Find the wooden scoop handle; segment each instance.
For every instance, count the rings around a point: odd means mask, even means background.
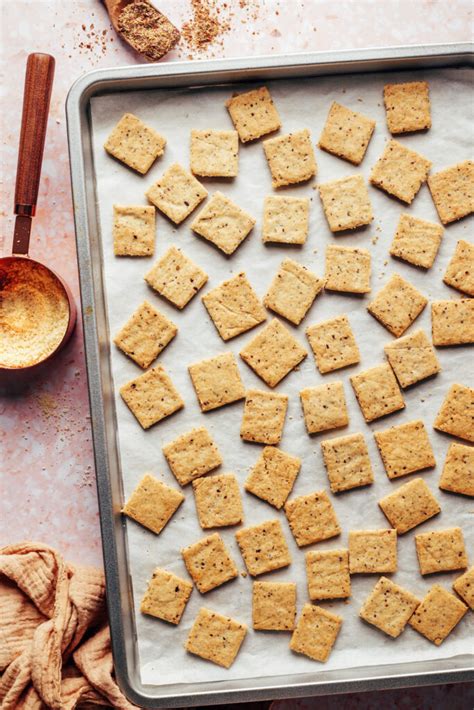
[[[33,53],[28,56],[24,87],[23,108],[15,193],[15,215],[34,216],[38,194],[50,102],[54,73],[55,61],[53,57],[47,54],[39,53]]]

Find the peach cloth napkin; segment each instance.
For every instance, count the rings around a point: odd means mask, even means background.
[[[0,707],[4,710],[42,710],[47,707],[56,710],[69,710],[86,706],[104,706],[127,710],[137,707],[127,701],[114,680],[109,630],[106,620],[104,574],[98,569],[73,566],[65,562],[57,551],[40,543],[25,542],[0,549],[0,673]]]

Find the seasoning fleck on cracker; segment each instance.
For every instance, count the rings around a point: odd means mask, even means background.
[[[192,482],[198,518],[200,524],[203,529],[236,525],[243,521],[243,508],[237,478],[232,472],[227,474],[219,474],[206,477],[200,477]]]
[[[304,605],[302,612],[292,636],[290,643],[290,649],[295,652],[305,655],[313,660],[321,662],[326,662],[335,643],[343,621],[341,617],[313,604],[308,603]]]
[[[291,530],[298,546],[301,547],[337,536],[342,532],[332,504],[326,492],[323,490],[295,498],[286,502],[285,507],[285,512]]]
[[[242,142],[246,142],[254,140],[279,129],[281,125],[280,118],[269,91],[265,86],[239,95],[235,95],[225,103],[236,129]]]
[[[237,401],[245,397],[245,390],[233,352],[227,352],[191,365],[187,367],[202,411],[205,412]]]
[[[145,194],[149,201],[176,224],[182,223],[206,197],[208,193],[205,187],[189,172],[177,163],[173,163],[165,172],[160,179],[151,186]]]
[[[172,573],[157,567],[154,571],[140,606],[140,610],[144,614],[150,615],[173,624],[179,624],[183,613],[192,591],[193,585],[188,581],[183,579]]]
[[[401,336],[420,314],[428,303],[428,299],[407,281],[398,274],[394,274],[368,305],[367,310],[386,328],[397,337]]]
[[[291,491],[301,467],[301,460],[273,446],[266,446],[262,451],[256,463],[245,482],[245,489],[249,492],[279,509],[283,506]]]
[[[162,447],[163,453],[172,471],[179,483],[183,486],[218,467],[222,462],[222,457],[214,441],[205,427],[199,427],[181,435]]]
[[[322,149],[356,165],[360,164],[364,156],[376,124],[375,121],[358,112],[353,111],[334,101],[330,108],[318,145]]]
[[[309,229],[309,198],[274,196],[267,196],[264,201],[264,210],[262,232],[262,242],[267,243],[279,243],[297,245],[303,245],[306,241]]]
[[[303,410],[306,427],[309,434],[311,434],[347,426],[349,421],[343,383],[339,381],[315,387],[307,388],[299,392]]]
[[[349,554],[347,549],[334,549],[333,550],[315,551],[306,552],[306,568],[308,591],[309,597],[312,601],[316,600],[333,599],[344,599],[351,596],[351,584],[349,570]]]
[[[235,660],[247,632],[247,626],[236,621],[231,618],[201,607],[185,643],[185,649],[191,653],[225,668],[229,668]]]
[[[282,394],[253,389],[247,390],[241,427],[240,435],[243,440],[265,444],[278,444],[281,438],[288,405],[288,396]]]
[[[291,564],[291,556],[283,532],[280,521],[275,519],[257,525],[239,530],[235,535],[238,544],[248,572],[252,576],[257,576],[264,573],[285,567]]]
[[[413,216],[402,212],[399,220],[396,232],[390,247],[390,254],[409,263],[421,268],[428,269],[432,266],[437,255],[443,234],[443,226]]]
[[[255,219],[237,205],[225,195],[218,190],[191,223],[191,229],[205,239],[210,242],[227,255],[233,254],[255,225]]]
[[[456,244],[456,248],[446,270],[443,279],[444,283],[470,296],[474,296],[474,244],[460,239]]]
[[[384,346],[384,351],[401,387],[405,388],[434,375],[440,371],[441,367],[431,342],[423,330],[418,330],[412,333],[392,341]]]
[[[316,162],[309,130],[304,129],[293,133],[268,139],[263,142],[263,146],[272,177],[272,186],[276,188],[309,180],[316,174]]]
[[[192,174],[205,177],[235,177],[238,173],[238,155],[239,147],[237,131],[213,130],[191,130],[190,165]]]
[[[167,251],[156,263],[144,277],[149,286],[179,309],[183,309],[208,280],[207,274],[180,250],[172,246]]]
[[[266,319],[266,312],[243,271],[216,287],[203,296],[202,300],[221,337],[225,342],[251,329]]]
[[[184,407],[184,402],[163,367],[156,366],[121,387],[119,391],[122,398],[143,428],[147,429],[153,425]]]
[[[327,290],[360,294],[370,293],[371,259],[370,253],[366,249],[342,247],[332,245],[327,247],[326,256],[325,287]]]
[[[329,320],[323,321],[307,328],[306,332],[319,372],[323,374],[358,363],[360,359],[360,354],[347,315],[341,315]]]
[[[429,92],[429,86],[427,82],[421,81],[396,84],[388,84],[384,86],[384,103],[386,111],[387,124],[389,131],[393,134],[398,134],[423,130],[431,128],[431,112]]]
[[[416,478],[401,486],[391,493],[380,500],[379,505],[392,527],[396,529],[398,534],[403,534],[432,517],[440,512],[441,508],[423,479]]]
[[[439,646],[464,616],[468,609],[466,605],[439,585],[433,585],[409,620],[409,625],[436,645]]]
[[[317,296],[323,290],[324,280],[320,278],[300,264],[290,259],[284,259],[280,265],[279,269],[264,298],[264,305],[296,325],[300,324]]]
[[[142,368],[147,368],[177,334],[178,330],[175,324],[152,306],[149,302],[144,301],[131,316],[115,337],[113,342],[128,356],[132,359]]]
[[[296,583],[272,582],[260,582],[256,581],[253,583],[252,608],[253,629],[257,630],[276,631],[289,631],[294,629],[296,612]]]
[[[114,205],[113,237],[114,241],[114,252],[115,256],[147,256],[153,255],[154,251],[155,235],[155,208],[151,206],[132,206]]]
[[[474,343],[474,299],[456,299],[458,300],[436,301],[431,303],[432,335],[434,346],[448,346]]]
[[[199,592],[205,593],[237,577],[238,571],[236,566],[229,554],[222,538],[218,533],[214,533],[181,550],[182,556],[187,569]]]
[[[319,193],[324,211],[330,230],[335,233],[346,230],[355,229],[370,224],[373,219],[373,213],[366,183],[360,174],[341,178],[319,185]]]
[[[348,540],[349,552],[349,564],[350,574],[361,573],[365,574],[372,573],[391,573],[397,571],[397,532],[393,529],[381,529],[377,530],[364,530],[350,531]]]
[[[143,175],[148,171],[156,159],[163,154],[166,143],[166,139],[131,113],[126,113],[117,124],[104,145],[105,150],[114,157]]]
[[[426,180],[431,167],[432,163],[421,155],[392,139],[387,142],[384,152],[372,169],[370,180],[371,184],[404,202],[410,205],[417,194],[421,186]]]
[[[458,527],[453,527],[448,529],[438,530],[415,535],[415,542],[419,565],[421,574],[424,575],[455,570],[464,569],[468,566],[468,562],[462,530]]]
[[[410,592],[385,577],[381,577],[360,610],[359,615],[363,620],[379,629],[393,638],[397,638],[401,634],[409,620],[419,605],[421,601]]]
[[[393,479],[428,468],[434,467],[436,463],[433,452],[424,423],[420,420],[415,420],[373,433],[381,455],[388,478]]]
[[[402,394],[392,370],[388,364],[383,364],[369,369],[352,376],[350,380],[359,404],[366,422],[370,422],[404,408],[405,404]]]
[[[467,160],[432,175],[428,178],[428,185],[441,222],[445,225],[458,220],[474,212],[474,161]]]
[[[374,477],[366,442],[363,434],[358,433],[322,441],[321,446],[324,463],[326,468],[331,490],[334,493],[372,484]]]
[[[434,428],[474,443],[474,389],[463,385],[453,384],[449,390],[437,415],[434,424]]]
[[[166,485],[150,474],[145,474],[122,509],[123,513],[156,534],[160,533],[184,500],[182,493]]]
[[[474,565],[462,575],[455,580],[452,587],[468,606],[474,611]]]
[[[439,488],[445,491],[462,494],[467,496],[474,497],[474,447],[456,443],[452,443],[449,447],[439,483]]]

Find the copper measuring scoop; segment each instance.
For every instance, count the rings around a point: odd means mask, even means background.
[[[12,250],[12,255],[0,259],[0,336],[3,328],[8,338],[7,328],[22,330],[26,349],[31,334],[32,343],[43,323],[39,307],[49,292],[53,302],[57,295],[58,311],[58,320],[52,319],[51,327],[46,335],[52,338],[53,328],[58,327],[57,341],[51,340],[51,347],[30,362],[18,354],[18,364],[15,364],[16,353],[6,356],[6,340],[0,339],[0,384],[15,382],[33,375],[43,364],[53,358],[69,339],[75,326],[77,311],[72,295],[67,285],[53,270],[28,256],[32,219],[36,210],[47,124],[54,73],[55,60],[51,55],[34,53],[28,56],[25,79],[21,130],[15,192],[15,223]],[[36,289],[35,294],[31,293],[32,283]],[[38,288],[38,284],[45,284],[45,289]],[[18,314],[10,309],[17,308]]]

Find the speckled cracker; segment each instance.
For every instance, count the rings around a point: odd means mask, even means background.
[[[439,585],[434,585],[429,591],[409,620],[409,625],[436,645],[439,646],[464,616],[468,609],[466,605]]]
[[[184,407],[184,402],[163,367],[157,366],[125,384],[119,390],[122,398],[143,428],[147,429],[153,425]]]
[[[142,613],[155,617],[173,624],[179,624],[183,613],[192,591],[193,585],[188,581],[183,579],[172,573],[156,567],[141,603],[140,609]]]
[[[127,112],[118,122],[104,145],[105,150],[114,157],[143,175],[148,171],[156,159],[163,154],[166,143],[165,138],[144,123],[139,118]]]
[[[245,390],[234,354],[230,351],[191,365],[188,369],[201,409],[204,412],[235,402],[245,397]]]
[[[439,482],[439,486],[442,490],[474,497],[474,447],[467,446],[462,444],[452,443],[449,448],[446,457],[441,477]]]
[[[427,180],[434,203],[441,221],[445,225],[462,218],[474,212],[474,162],[470,159],[431,175]]]
[[[179,309],[183,309],[208,280],[207,274],[180,250],[172,245],[145,276],[145,280],[149,286]]]
[[[428,303],[427,298],[398,274],[393,274],[391,278],[368,305],[367,310],[386,328],[397,337],[401,336],[420,314]]]
[[[359,294],[364,294],[370,292],[371,260],[370,254],[366,249],[342,247],[332,245],[327,247],[326,254],[325,288],[332,291],[345,292]]]
[[[440,371],[441,367],[431,342],[421,329],[392,341],[384,346],[384,351],[401,387],[405,388],[434,375]]]
[[[243,508],[237,479],[233,473],[227,473],[198,478],[192,482],[198,518],[200,524],[203,529],[236,525],[243,521]]]
[[[469,607],[474,611],[474,565],[462,575],[455,580],[453,584],[453,588]]]
[[[356,165],[360,164],[364,156],[376,124],[375,121],[358,112],[353,111],[334,101],[330,108],[318,145],[322,149]]]
[[[415,542],[417,555],[421,574],[424,575],[455,570],[464,569],[468,566],[468,562],[462,530],[458,527],[453,527],[448,529],[438,530],[415,535]]]
[[[242,142],[246,142],[254,140],[279,129],[281,125],[280,118],[269,91],[265,86],[261,88],[249,91],[245,93],[234,96],[226,102],[226,106],[236,129]]]
[[[136,310],[117,334],[113,342],[128,356],[144,369],[148,367],[176,335],[178,330],[175,324],[152,306],[149,302],[144,301]]]
[[[390,247],[390,254],[411,264],[428,270],[433,264],[439,248],[443,234],[443,228],[441,225],[424,220],[402,212],[400,216],[396,232]]]
[[[416,478],[401,486],[391,493],[380,500],[379,505],[392,526],[396,529],[398,534],[403,534],[432,517],[440,512],[441,508],[423,479]]]
[[[338,232],[351,229],[355,229],[369,224],[373,219],[373,213],[366,183],[360,174],[341,178],[319,185],[319,193],[327,221],[332,232]]]
[[[205,608],[201,608],[185,643],[185,649],[191,653],[225,668],[229,668],[235,660],[247,632],[247,626],[223,615]]]
[[[398,134],[423,130],[431,128],[431,116],[429,92],[429,86],[426,81],[395,84],[388,84],[384,86],[384,103],[386,111],[387,124],[389,131],[393,134]]]
[[[252,469],[245,483],[246,490],[279,509],[283,506],[291,491],[301,467],[301,460],[273,446],[267,446],[262,451],[255,465]]]
[[[453,384],[448,392],[436,417],[434,424],[434,428],[474,443],[474,389],[463,385]]]
[[[192,222],[191,229],[205,239],[210,242],[227,255],[233,254],[255,225],[255,219],[237,205],[221,192],[216,192]]]
[[[343,599],[351,596],[351,584],[349,570],[349,555],[348,550],[342,549],[334,549],[336,550],[311,551],[306,553],[306,570],[309,599],[313,600],[336,599]]]
[[[229,554],[222,538],[218,533],[214,533],[181,550],[182,556],[187,569],[199,592],[205,593],[238,576],[238,571],[236,566]]]
[[[468,344],[474,343],[474,299],[455,299],[457,300],[438,301],[432,302],[431,307],[432,331],[433,344],[436,346],[446,346]]]
[[[363,434],[358,433],[322,441],[321,446],[323,457],[332,493],[339,492],[373,483],[374,477],[366,442]]]
[[[264,298],[264,305],[278,314],[284,317],[295,325],[299,325],[308,312],[316,297],[323,290],[324,280],[320,278],[300,264],[290,259],[284,259],[281,264]]]
[[[256,630],[279,631],[286,631],[293,630],[295,625],[296,609],[296,595],[297,591],[295,583],[257,582],[253,582],[253,598],[252,610],[253,628]]]
[[[366,422],[370,422],[394,412],[403,409],[405,405],[402,394],[392,370],[388,364],[382,364],[352,376],[350,380]]]
[[[426,180],[432,164],[429,160],[393,139],[388,141],[382,155],[374,166],[370,176],[370,183],[409,205],[417,194],[421,186]]]
[[[306,427],[309,434],[311,434],[347,426],[349,421],[343,383],[340,381],[330,383],[305,389],[300,392],[300,397],[303,410]]]
[[[218,467],[222,462],[221,454],[209,433],[205,427],[199,427],[185,433],[162,447],[163,453],[175,477],[182,486]]]
[[[375,432],[374,436],[381,455],[388,478],[393,479],[428,468],[434,467],[436,463],[433,452],[424,423],[420,420],[413,420],[382,431]]]
[[[470,296],[474,296],[474,244],[460,239],[456,244],[456,248],[450,261],[446,269],[443,279],[444,283]]]
[[[307,352],[294,337],[290,331],[275,317],[270,323],[263,328],[240,352],[240,356],[269,387],[274,387],[307,356]]]
[[[309,180],[316,174],[317,167],[309,130],[305,129],[292,133],[265,140],[263,144],[265,155],[267,159],[272,178],[272,186],[276,188]]]
[[[122,509],[123,513],[153,532],[159,534],[184,500],[182,493],[162,483],[150,474],[145,474]]]
[[[238,544],[247,569],[251,576],[257,576],[264,573],[285,567],[291,564],[291,556],[283,532],[280,521],[275,519],[237,531],[235,535]]]
[[[393,529],[381,529],[377,530],[364,530],[350,531],[348,536],[349,556],[349,564],[350,574],[361,573],[365,574],[372,573],[391,573],[397,571],[397,532]]]
[[[288,396],[282,394],[253,389],[247,390],[241,427],[240,435],[243,440],[266,444],[278,444],[281,439],[284,424],[288,405]]]
[[[262,232],[262,242],[267,243],[279,243],[301,245],[305,243],[308,235],[309,227],[309,198],[274,196],[267,196],[264,201],[264,208]]]
[[[158,181],[153,184],[145,194],[149,201],[177,225],[183,222],[206,197],[208,193],[205,187],[189,172],[177,163],[173,163],[165,172]]]
[[[298,497],[288,501],[285,505],[285,512],[291,530],[298,546],[301,547],[337,536],[342,532],[331,502],[325,490]]]
[[[251,329],[266,319],[266,313],[257,295],[248,280],[244,272],[241,272],[202,296],[202,300],[222,339],[227,341]]]
[[[153,255],[154,251],[155,233],[155,209],[151,206],[132,206],[114,205],[113,237],[114,241],[114,252],[115,256],[147,256]]]
[[[199,176],[208,177],[235,177],[238,173],[238,155],[239,147],[237,131],[210,130],[191,130],[190,163],[192,173]]]
[[[304,605],[302,612],[292,636],[290,643],[290,649],[295,652],[302,654],[314,660],[321,662],[326,662],[334,645],[343,621],[341,617],[315,605],[308,603]]]
[[[421,601],[410,592],[385,577],[381,577],[360,610],[359,615],[363,620],[379,629],[393,638],[397,638],[401,634],[409,620],[419,605]]]
[[[319,372],[323,374],[358,363],[360,359],[360,354],[347,315],[342,315],[308,327],[306,332]]]

